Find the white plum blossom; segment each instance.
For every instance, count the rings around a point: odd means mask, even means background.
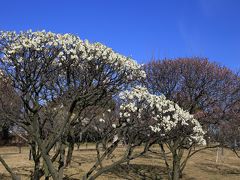
[[[113,139],[113,143],[117,141],[118,139],[118,135],[114,135]]]
[[[200,144],[205,144],[204,136],[205,132],[203,131],[202,127],[198,121],[188,112],[179,107],[177,104],[172,101],[166,99],[164,95],[157,96],[149,93],[147,89],[143,87],[138,86],[129,91],[129,90],[119,93],[120,98],[123,102],[120,107],[120,114],[121,112],[120,118],[126,119],[126,122],[140,121],[142,117],[149,125],[150,123],[149,127],[154,133],[158,133],[162,136],[164,136],[168,133],[174,132],[183,127],[191,129],[190,133],[187,138],[191,141],[194,141]]]
[[[116,128],[116,124],[112,124],[112,127],[115,128]]]
[[[130,117],[130,113],[126,112],[122,115],[125,117]]]
[[[102,118],[100,118],[99,121],[100,122],[104,123],[106,121]]]
[[[107,66],[116,72],[123,74],[126,81],[131,80],[138,78],[145,78],[146,74],[141,65],[140,65],[135,61],[129,58],[117,53],[110,48],[100,43],[89,43],[89,41],[83,41],[78,37],[74,35],[70,34],[57,34],[50,32],[42,31],[32,32],[31,30],[24,32],[19,33],[8,31],[0,31],[0,39],[4,45],[0,47],[1,52],[6,56],[2,59],[10,63],[9,66],[14,66],[15,68],[16,63],[15,61],[21,62],[28,59],[28,57],[25,57],[22,52],[44,52],[44,54],[50,54],[54,57],[51,63],[59,66],[63,66],[67,61],[71,61],[72,66],[86,67],[87,63],[92,62],[96,63],[96,70],[100,69],[101,66]],[[107,76],[103,83],[108,83],[112,80]],[[31,60],[40,61],[43,59],[37,57]]]

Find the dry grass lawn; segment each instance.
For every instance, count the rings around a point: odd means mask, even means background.
[[[198,153],[190,159],[184,172],[183,179],[186,180],[240,180],[240,161],[231,151],[224,149],[224,155],[220,162],[216,163],[216,149],[209,149]],[[110,172],[99,177],[98,180],[110,179],[157,179],[166,179],[166,176],[164,175],[165,169],[163,161],[157,156],[149,153],[144,156],[133,161],[131,161],[130,166],[122,165],[114,169]],[[13,169],[17,173],[21,175],[21,179],[29,179],[33,166],[33,162],[28,160],[28,148],[26,147],[22,148],[22,153],[19,155],[17,147],[0,147],[0,153],[4,159]],[[66,179],[81,179],[82,175],[92,166],[96,159],[96,152],[93,145],[87,148],[83,147],[79,150],[74,151],[73,161],[70,167],[66,168],[65,171]],[[9,175],[2,165],[0,163],[0,180],[5,180],[11,179]],[[117,152],[115,153],[115,157],[119,157],[123,152],[123,148],[118,148]],[[106,164],[111,163],[114,159],[114,158],[107,161]]]

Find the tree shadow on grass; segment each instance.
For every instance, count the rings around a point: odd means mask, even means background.
[[[150,165],[140,164],[134,164],[126,165],[128,164],[124,164],[118,166],[109,172],[115,175],[120,178],[132,180],[133,179],[143,179],[150,180],[154,179],[159,180],[166,176],[166,168],[159,166]]]
[[[0,180],[12,180],[11,176],[9,175],[11,174],[5,173],[1,174],[0,172]],[[30,179],[30,176],[19,173],[15,173],[20,177],[22,178],[20,179]]]
[[[5,153],[0,153],[1,156],[16,155],[21,155],[21,153],[17,152],[7,152]]]
[[[33,173],[33,168],[30,166],[22,166],[20,167],[14,168],[12,169],[14,173],[15,172],[17,175],[22,176],[20,177],[26,179],[27,178],[28,179]]]
[[[10,180],[12,178],[10,176],[6,176],[5,174],[0,173],[0,179],[3,180]]]
[[[215,163],[217,164],[209,163],[200,163],[196,165],[196,166],[202,170],[207,171],[205,172],[218,173],[224,175],[239,174],[240,176],[240,168],[235,167],[227,165],[228,164],[219,164]]]
[[[21,178],[28,179],[33,172],[31,166],[23,166],[19,167],[16,167],[12,168],[12,171],[17,175],[21,177]],[[12,179],[9,173],[7,172],[3,173],[0,173],[0,180],[10,180]]]
[[[69,176],[66,175],[63,179],[64,180],[79,180],[79,178],[77,179],[78,178],[74,178],[71,176],[78,175],[80,174],[78,173],[74,174],[73,174]]]
[[[96,158],[95,155],[91,156],[77,155],[73,155],[72,160],[74,162],[78,164],[79,165],[86,163],[95,163],[96,162]]]

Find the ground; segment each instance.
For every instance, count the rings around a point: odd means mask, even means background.
[[[224,149],[224,155],[216,164],[216,149],[208,149],[198,153],[190,159],[184,172],[183,176],[183,180],[240,180],[240,159],[235,156],[230,150]],[[99,180],[110,179],[157,179],[165,179],[164,172],[165,170],[163,161],[157,156],[149,153],[142,157],[137,159],[133,161],[131,161],[130,166],[124,165],[118,167],[108,173],[103,175],[98,178]],[[0,153],[4,159],[13,169],[15,173],[21,174],[21,179],[29,179],[29,174],[31,173],[32,169],[33,162],[28,160],[28,147],[22,148],[22,152],[20,155],[17,147],[0,147]],[[96,152],[93,145],[87,147],[83,146],[78,150],[74,151],[73,161],[70,167],[65,169],[65,173],[68,179],[80,179],[83,175],[91,166],[95,162],[96,156]],[[2,165],[0,163],[0,179],[6,180],[11,179],[9,175]],[[120,147],[115,154],[116,157],[120,156],[124,149]],[[111,163],[115,158],[107,161],[106,163]],[[129,169],[127,174],[126,169]]]

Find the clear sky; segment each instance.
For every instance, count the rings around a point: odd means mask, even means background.
[[[127,56],[131,56],[140,63],[148,62],[152,57],[159,58],[167,58],[197,56],[208,57],[211,61],[216,61],[233,69],[240,69],[240,0],[0,0],[1,9],[0,14],[0,30],[13,30],[17,31],[30,29],[35,30],[44,30],[61,33],[73,33],[78,35],[83,39],[88,39],[92,42],[98,41]]]

